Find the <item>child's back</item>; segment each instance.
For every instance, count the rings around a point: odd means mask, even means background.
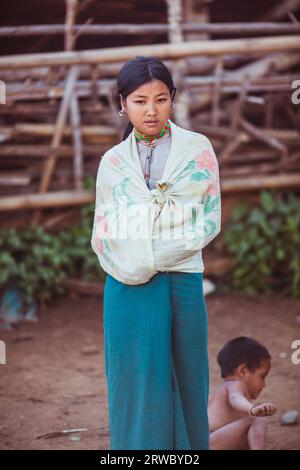
[[[234,393],[236,391],[240,392],[242,387],[244,394],[248,396],[246,387],[244,386],[242,382],[233,380],[225,382],[218,387],[213,394],[209,400],[208,406],[208,410],[210,433],[224,426],[229,423],[242,418],[245,416],[245,413],[235,409],[230,405],[229,398],[230,393]]]

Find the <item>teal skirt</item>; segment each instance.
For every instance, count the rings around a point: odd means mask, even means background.
[[[104,310],[103,319],[105,364],[108,398],[110,437],[110,446],[112,450],[170,450],[174,449],[199,450],[209,449],[209,431],[207,410],[209,387],[209,367],[207,345],[208,330],[206,305],[203,293],[203,273],[159,272],[146,283],[137,285],[124,284],[107,273],[104,290]]]

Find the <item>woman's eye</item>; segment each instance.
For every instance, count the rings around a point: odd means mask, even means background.
[[[145,102],[143,101],[135,101],[135,103],[141,104]],[[163,98],[158,100],[161,102],[161,101],[165,101],[167,100]]]

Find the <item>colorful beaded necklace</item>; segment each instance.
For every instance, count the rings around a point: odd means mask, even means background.
[[[142,140],[148,142],[153,142],[157,140],[163,136],[169,133],[170,133],[170,123],[168,119],[165,124],[162,128],[157,134],[153,135],[149,135],[141,133],[134,127],[133,130],[135,138],[136,136],[137,141],[141,141]]]

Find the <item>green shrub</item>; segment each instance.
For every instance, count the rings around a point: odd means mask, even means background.
[[[233,268],[230,281],[233,288],[250,293],[262,293],[281,292],[297,298],[300,296],[300,205],[296,196],[291,193],[280,193],[274,191],[261,191],[258,205],[252,206],[244,200],[236,206],[229,221],[229,225],[223,237],[228,250],[233,260]]]
[[[64,290],[60,283],[65,278],[68,262],[68,258],[63,248],[64,248],[59,237],[48,234],[40,227],[21,229],[23,230],[9,229],[0,231],[0,282],[2,286],[16,281],[24,291],[27,302],[37,299],[47,300],[56,293],[63,293]]]
[[[23,229],[0,229],[0,286],[5,287],[13,283],[17,282],[24,291],[24,295],[27,302],[34,300],[47,301],[56,294],[64,294],[66,290],[61,283],[67,276],[96,282],[105,279],[105,274],[99,264],[97,257],[93,251],[90,245],[94,212],[94,202],[81,208],[81,218],[80,223],[73,224],[69,229],[56,234],[47,233],[40,227],[30,227]],[[85,183],[85,188],[94,187],[95,183],[95,178],[86,178]]]

